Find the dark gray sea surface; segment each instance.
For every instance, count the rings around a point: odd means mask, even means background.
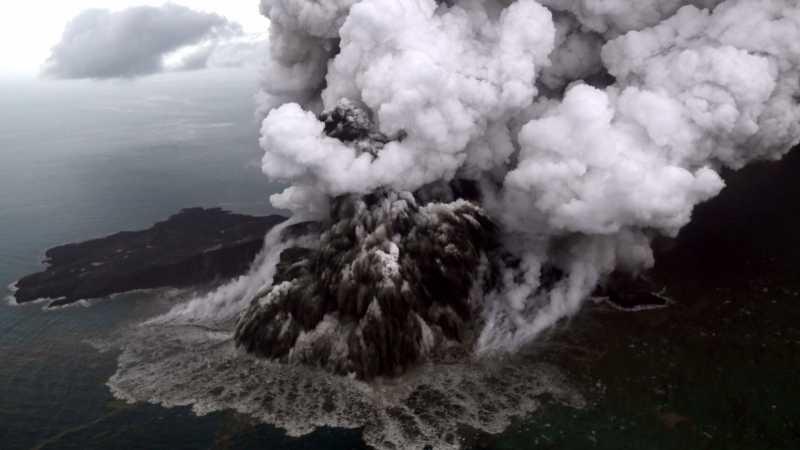
[[[162,76],[147,80],[106,82],[6,81],[0,84],[0,261],[0,278],[12,278],[36,266],[41,251],[49,246],[126,229],[144,228],[184,207],[213,205],[244,212],[265,214],[273,212],[266,197],[277,190],[260,172],[261,150],[257,146],[258,126],[252,112],[256,77],[243,72],[232,71],[206,74]]]
[[[520,449],[539,448],[620,450],[753,449],[795,450],[800,447],[800,397],[796,375],[800,362],[800,234],[800,216],[793,202],[800,194],[800,148],[779,163],[757,165],[726,176],[728,186],[718,198],[700,206],[677,240],[666,242],[652,276],[672,301],[669,307],[632,313],[590,301],[577,316],[553,329],[514,358],[425,367],[402,378],[371,386],[252,358],[233,349],[229,331],[161,321],[145,328],[141,323],[170,311],[217,314],[213,300],[230,310],[226,292],[239,292],[236,282],[208,297],[178,290],[135,292],[45,312],[44,303],[15,306],[0,301],[0,449],[359,449],[367,442],[420,442],[412,437],[446,429],[443,443],[468,449]],[[187,206],[220,206],[240,213],[271,214],[268,196],[280,189],[261,174],[257,124],[252,115],[256,76],[245,72],[225,71],[161,76],[133,82],[80,82],[0,81],[0,287],[39,269],[44,250],[56,245],[148,226]],[[419,448],[423,445],[394,445],[398,448]]]
[[[256,214],[274,214],[267,197],[279,189],[261,174],[258,126],[253,115],[253,94],[256,89],[256,75],[243,71],[226,71],[166,75],[135,81],[107,82],[67,82],[28,80],[3,80],[0,84],[0,282],[4,288],[23,275],[38,270],[44,251],[52,246],[126,230],[143,229],[187,206],[218,206],[235,211]],[[13,307],[5,298],[0,307],[0,449],[59,448],[351,448],[360,444],[359,433],[323,430],[302,439],[288,438],[279,430],[224,412],[197,418],[188,408],[163,408],[145,403],[132,405],[114,399],[105,383],[116,372],[117,351],[100,352],[89,343],[109,338],[119,330],[165,310],[175,301],[173,291],[135,293],[93,302],[92,306],[43,311],[44,303]]]

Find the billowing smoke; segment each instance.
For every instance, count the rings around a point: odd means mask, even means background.
[[[754,160],[777,159],[800,141],[800,7],[794,0],[485,0],[339,0],[313,1],[261,0],[261,11],[272,20],[269,57],[259,98],[262,124],[263,171],[292,186],[271,198],[274,205],[317,220],[322,228],[318,245],[287,263],[282,281],[255,301],[239,324],[238,339],[248,349],[272,357],[309,362],[339,371],[368,375],[394,371],[368,366],[392,360],[398,368],[426,356],[434,342],[456,341],[475,353],[513,350],[572,312],[613,272],[635,273],[654,265],[650,242],[655,235],[675,236],[690,220],[694,206],[717,195],[725,185],[717,172],[724,167],[737,169]],[[475,328],[469,338],[447,328],[453,322],[463,329]],[[356,363],[365,354],[378,355],[372,363]],[[437,233],[443,240],[419,244]],[[467,196],[454,186],[472,186]],[[420,271],[442,279],[418,278]],[[385,346],[403,355],[382,353]],[[392,320],[377,318],[396,313]]]
[[[127,78],[158,73],[168,69],[188,70],[204,68],[211,65],[222,66],[242,65],[245,60],[239,56],[243,54],[252,59],[259,42],[255,42],[243,33],[240,25],[216,14],[196,11],[183,6],[168,3],[160,7],[141,6],[115,11],[100,9],[84,10],[67,24],[60,42],[53,48],[42,73],[50,77],[71,79],[90,78],[96,79]],[[170,53],[196,45],[200,45],[172,67],[165,62]]]
[[[493,433],[539,408],[544,397],[577,408],[585,402],[558,370],[520,347],[578,309],[607,279],[620,280],[654,265],[651,240],[658,235],[674,236],[691,218],[693,207],[722,191],[721,168],[739,168],[754,160],[777,159],[800,141],[800,7],[795,0],[447,0],[262,0],[261,9],[272,20],[269,56],[258,98],[265,174],[292,185],[272,198],[274,205],[294,210],[294,218],[271,231],[249,274],[133,329],[122,341],[119,368],[108,384],[119,399],[191,406],[200,413],[232,408],[300,435],[322,426],[361,428],[366,443],[377,448],[460,448],[459,430],[468,427]]]

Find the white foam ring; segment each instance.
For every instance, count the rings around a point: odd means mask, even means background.
[[[302,436],[322,426],[363,430],[365,442],[377,448],[461,448],[457,430],[463,425],[492,433],[504,431],[514,417],[530,414],[538,409],[544,396],[574,407],[581,407],[584,401],[554,367],[523,356],[507,357],[500,360],[471,360],[450,364],[429,364],[399,378],[368,383],[301,366],[283,364],[254,357],[236,349],[232,334],[237,314],[255,294],[271,284],[275,265],[283,245],[277,245],[280,228],[268,234],[266,249],[246,278],[237,280],[202,298],[191,300],[162,316],[132,328],[115,344],[122,348],[117,371],[107,383],[115,396],[130,402],[155,402],[167,407],[190,406],[199,415],[221,410],[234,410],[282,428],[291,436]],[[229,319],[220,322],[219,313]]]

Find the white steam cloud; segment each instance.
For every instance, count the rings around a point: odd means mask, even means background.
[[[299,211],[324,211],[326,199],[344,193],[367,193],[381,186],[410,191],[435,181],[466,177],[482,185],[483,206],[501,227],[506,248],[522,260],[522,268],[508,269],[506,289],[485,299],[485,326],[477,350],[512,349],[576,310],[602,279],[616,269],[635,272],[654,264],[649,242],[655,234],[674,235],[690,221],[694,206],[717,195],[725,185],[717,172],[723,167],[739,168],[754,160],[778,159],[800,140],[800,7],[795,0],[515,0],[361,0],[318,1],[262,0],[260,10],[272,20],[270,52],[260,95],[265,174],[293,185],[271,199],[276,206]],[[367,105],[382,133],[394,138],[375,154],[326,136],[317,114],[346,100]],[[566,276],[552,286],[542,287],[541,272],[546,265],[558,267]]]
[[[139,6],[117,11],[98,9],[85,10],[68,23],[60,41],[52,50],[43,70],[44,75],[56,78],[76,79],[89,78],[95,79],[128,78],[158,73],[167,70],[185,70],[200,69],[209,66],[238,66],[252,60],[261,43],[255,42],[243,33],[240,25],[216,14],[196,11],[183,6],[168,3],[160,7]],[[175,64],[168,64],[169,57],[175,52],[187,49],[188,53]]]

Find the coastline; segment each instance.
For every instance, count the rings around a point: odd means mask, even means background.
[[[7,286],[7,294],[4,298],[9,306],[22,306],[17,302],[15,294],[18,291],[17,284],[19,280],[18,279]]]
[[[91,301],[134,290],[170,287],[192,287],[235,277],[246,271],[263,246],[263,239],[267,232],[287,218],[278,215],[256,216],[235,213],[218,208],[185,208],[143,230],[119,232],[96,239],[64,244],[46,250],[40,271],[23,276],[13,284],[13,303],[17,305],[50,301],[49,309],[72,303]]]

